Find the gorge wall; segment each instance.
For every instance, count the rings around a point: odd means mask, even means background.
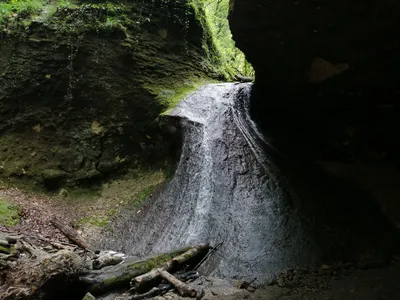
[[[367,103],[381,103],[389,104],[400,91],[396,83],[397,71],[400,61],[398,50],[400,46],[398,39],[399,35],[397,29],[400,22],[397,17],[400,10],[400,4],[392,0],[376,1],[342,1],[338,0],[328,1],[291,1],[231,0],[230,22],[232,31],[238,47],[242,49],[256,70],[260,89],[267,91],[277,90],[283,93],[282,87],[292,88],[285,91],[288,97],[276,102],[275,106],[283,107],[287,104],[302,106],[309,104],[331,108],[339,103],[350,105],[349,100]],[[298,95],[299,89],[312,89],[308,92],[320,93],[320,97],[326,91],[337,93],[335,98],[321,100],[311,99],[305,94]],[[345,98],[339,95],[355,94],[353,98]],[[315,85],[311,88],[306,83],[323,83],[322,85]],[[372,96],[379,95],[378,99]],[[384,92],[380,87],[385,87]]]
[[[229,21],[236,45],[243,50],[256,72],[256,81],[252,104],[252,113],[272,142],[283,152],[303,162],[317,161],[320,165],[325,166],[337,176],[348,179],[384,200],[381,207],[399,227],[400,215],[399,190],[392,185],[399,180],[400,144],[397,138],[400,126],[399,111],[399,87],[397,83],[397,70],[400,65],[399,22],[398,15],[400,6],[398,2],[388,0],[382,1],[338,1],[291,1],[231,0]]]
[[[43,1],[40,8],[19,7],[19,1],[2,3],[0,51],[0,176],[3,184],[16,182],[33,183],[53,188],[60,186],[95,181],[126,166],[148,165],[152,167],[163,167],[168,158],[175,155],[175,149],[171,151],[170,137],[165,138],[159,122],[160,114],[174,104],[184,94],[205,82],[211,81],[222,76],[215,67],[218,61],[210,34],[204,23],[204,11],[186,1],[157,1],[50,1]]]
[[[255,97],[253,104],[257,107],[254,111],[267,128],[276,127],[276,138],[283,136],[308,146],[307,151],[301,151],[301,155],[309,155],[320,160],[338,159],[344,161],[370,162],[375,161],[399,164],[399,144],[394,137],[399,126],[398,116],[399,96],[400,91],[397,82],[397,70],[400,63],[398,26],[400,22],[396,16],[400,9],[400,4],[392,1],[287,1],[231,0],[230,23],[237,46],[243,50],[256,71],[256,85],[261,97]]]

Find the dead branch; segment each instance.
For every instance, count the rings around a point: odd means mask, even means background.
[[[93,251],[89,249],[89,247],[85,241],[80,237],[76,230],[71,227],[56,217],[53,217],[50,221],[52,225],[56,227],[58,229],[70,240],[76,244],[76,245],[89,252],[93,252]]]
[[[200,295],[205,293],[203,291],[199,291],[199,292],[185,283],[181,281],[175,277],[165,270],[159,269],[158,272],[160,276],[172,284],[181,296],[186,297],[197,298],[199,294]]]
[[[209,244],[200,244],[190,249],[184,253],[180,255],[175,257],[171,260],[166,263],[162,268],[156,268],[145,274],[136,277],[131,280],[131,286],[137,290],[144,286],[149,284],[154,281],[158,279],[160,275],[159,270],[163,270],[169,272],[173,270],[178,268],[188,262],[188,261],[201,256],[206,255],[210,247]]]

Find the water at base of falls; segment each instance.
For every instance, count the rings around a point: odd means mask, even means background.
[[[174,176],[161,193],[136,220],[128,220],[120,231],[124,238],[117,243],[126,254],[143,256],[206,242],[216,245],[223,242],[222,247],[207,260],[202,271],[210,275],[231,279],[256,279],[260,283],[270,281],[275,274],[285,268],[304,266],[330,256],[349,252],[352,243],[359,248],[370,241],[374,244],[386,227],[379,214],[375,207],[369,207],[365,198],[361,198],[361,205],[351,203],[358,197],[348,192],[334,195],[335,186],[325,187],[318,174],[312,178],[303,170],[298,171],[281,159],[276,159],[276,151],[269,146],[252,121],[249,114],[249,106],[252,84],[212,84],[204,86],[181,102],[169,115],[180,119],[183,130],[183,143],[181,157]],[[355,236],[361,239],[353,242]],[[357,217],[367,222],[362,223]],[[361,238],[364,231],[365,237]]]

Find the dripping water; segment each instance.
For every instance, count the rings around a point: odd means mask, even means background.
[[[165,252],[209,241],[213,245],[223,243],[222,247],[202,266],[202,272],[224,278],[257,279],[259,283],[271,280],[276,273],[286,268],[305,266],[329,258],[342,259],[341,255],[351,255],[353,248],[359,251],[369,243],[374,247],[382,232],[388,230],[377,208],[370,203],[367,196],[350,190],[340,191],[336,185],[326,184],[319,172],[314,172],[310,168],[300,169],[284,161],[284,155],[277,159],[276,151],[259,131],[249,115],[252,84],[211,84],[202,87],[184,100],[170,113],[170,117],[181,120],[183,139],[181,156],[173,178],[164,189],[149,205],[147,210],[124,223],[119,232],[125,238],[119,238],[117,242],[123,252],[131,255],[142,256]]]
[[[205,242],[216,244],[223,242],[223,247],[204,265],[204,270],[211,274],[231,278],[256,277],[262,280],[277,271],[284,265],[294,263],[303,247],[307,238],[301,235],[301,230],[296,230],[296,218],[287,218],[287,212],[281,207],[285,197],[285,191],[278,178],[279,170],[270,162],[263,149],[265,140],[249,116],[249,104],[252,85],[248,84],[211,84],[203,87],[180,103],[170,115],[181,120],[183,131],[183,143],[181,157],[173,179],[152,205],[143,220],[130,231],[131,237],[125,248],[134,250],[133,254],[144,255],[163,252],[189,245]],[[293,244],[285,249],[280,248],[289,238]]]

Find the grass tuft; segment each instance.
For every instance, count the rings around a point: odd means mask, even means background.
[[[19,214],[19,209],[8,202],[4,200],[0,199],[0,225],[7,227],[11,227],[16,225],[20,223]]]

